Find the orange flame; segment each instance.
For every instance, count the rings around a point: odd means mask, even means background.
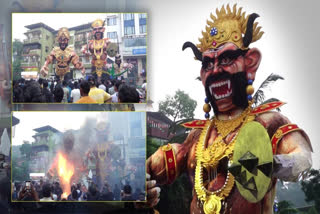
[[[57,170],[61,184],[62,190],[63,188],[63,194],[61,195],[61,199],[63,198],[67,198],[67,196],[71,193],[71,189],[70,180],[74,173],[74,168],[73,164],[67,161],[67,160],[61,152],[60,152],[56,155],[58,155],[58,166]]]

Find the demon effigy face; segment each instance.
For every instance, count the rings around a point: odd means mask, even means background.
[[[59,46],[61,50],[65,50],[67,48],[69,39],[70,39],[70,35],[68,29],[64,27],[62,28],[60,28],[57,35],[57,40],[59,44]]]
[[[104,35],[105,28],[104,27],[104,21],[100,19],[98,19],[94,21],[91,26],[92,26],[93,32],[93,34],[96,40],[98,40],[103,39]]]
[[[255,48],[249,49],[249,44],[259,39],[263,34],[254,22],[258,15],[252,14],[246,17],[245,13],[241,13],[241,9],[237,10],[236,4],[231,11],[228,4],[227,11],[223,8],[217,12],[217,18],[211,14],[212,21],[207,21],[208,25],[205,32],[202,33],[203,37],[199,39],[200,43],[196,46],[190,42],[186,42],[183,47],[183,50],[188,47],[192,48],[196,58],[202,62],[202,67],[200,73],[201,80],[205,89],[206,95],[212,106],[215,113],[228,111],[236,107],[244,108],[248,106],[246,87],[248,84],[248,80],[254,80],[256,71],[260,63],[261,57],[259,50]]]
[[[68,45],[68,41],[70,41],[68,39],[64,37],[65,38],[59,38],[59,42],[58,40],[59,44],[59,46],[61,50],[65,50]]]

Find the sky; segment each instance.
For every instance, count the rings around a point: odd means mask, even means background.
[[[95,20],[99,18],[103,20],[107,17],[105,13],[66,13],[62,15],[59,13],[29,13],[31,14],[25,13],[12,13],[12,26],[13,34],[12,39],[18,39],[22,41],[27,38],[24,34],[28,29],[24,27],[24,26],[41,22],[56,30],[62,27],[66,27],[69,28],[88,23],[92,23]]]
[[[98,118],[105,118],[106,120],[108,115],[101,115],[101,112],[13,112],[13,116],[17,117],[21,121],[15,127],[15,133],[12,139],[12,145],[19,145],[23,144],[23,141],[26,140],[30,142],[34,142],[34,139],[31,137],[36,133],[33,129],[48,125],[49,125],[62,132],[66,131],[70,129],[76,130],[79,129],[84,122],[86,118],[95,118],[99,116]],[[104,116],[105,117],[100,117],[100,116]]]

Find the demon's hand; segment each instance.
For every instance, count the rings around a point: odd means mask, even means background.
[[[153,207],[157,205],[160,199],[160,191],[161,191],[160,187],[155,186],[157,185],[156,180],[151,180],[151,177],[148,173],[147,175],[147,202],[148,206]]]
[[[40,72],[44,77],[48,75],[49,68],[47,68],[49,67],[45,65],[41,68]]]

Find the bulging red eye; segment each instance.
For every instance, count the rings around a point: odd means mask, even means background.
[[[222,65],[229,65],[234,61],[229,58],[223,58],[220,63]]]

